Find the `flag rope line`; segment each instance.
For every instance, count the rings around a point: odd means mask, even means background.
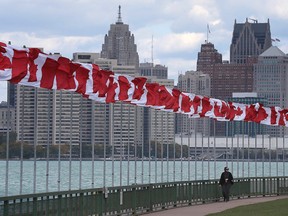
[[[148,83],[146,77],[133,77],[126,75],[116,74],[112,71],[102,70],[98,65],[73,62],[67,58],[60,56],[49,55],[42,52],[36,48],[23,48],[10,45],[0,42],[0,81],[8,81],[12,83],[40,88],[72,91],[80,94],[84,97],[93,100],[104,103],[113,103],[117,101],[121,101],[139,106],[149,107],[164,111],[185,114],[192,118],[197,118],[206,117],[220,121],[239,121],[254,122],[267,125],[278,126],[288,126],[288,109],[277,107],[264,107],[261,103],[249,104],[245,104],[230,102],[186,92],[182,92],[175,88],[172,89],[157,83]]]

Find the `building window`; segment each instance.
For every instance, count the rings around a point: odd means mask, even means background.
[[[78,55],[78,59],[86,59],[86,60],[91,58],[91,55]]]

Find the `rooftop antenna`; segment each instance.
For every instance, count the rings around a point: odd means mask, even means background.
[[[121,7],[119,4],[118,15],[118,19],[116,23],[118,24],[122,24],[123,22],[122,23],[121,12]]]
[[[154,66],[154,62],[153,51],[153,36],[152,34],[152,38],[151,49],[151,54],[152,68]]]
[[[207,36],[206,43],[210,42],[209,41],[208,39],[209,37],[209,33],[212,33],[210,31],[209,24],[207,24]]]
[[[257,19],[249,18],[250,21],[251,19],[254,23],[258,23]]]

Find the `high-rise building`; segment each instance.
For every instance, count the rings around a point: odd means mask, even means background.
[[[53,90],[41,89],[27,86],[17,85],[8,85],[9,91],[8,99],[11,105],[15,104],[15,125],[17,136],[17,140],[25,142],[29,144],[41,145],[44,146],[57,144],[66,144],[79,145],[80,136],[79,127],[80,101],[83,98],[78,94],[69,92]],[[55,56],[59,56],[61,54],[54,54]]]
[[[211,92],[211,83],[210,76],[200,71],[188,71],[183,75],[179,75],[178,80],[178,84],[177,86],[179,90],[186,92],[194,93],[195,94],[205,96],[210,96]],[[186,133],[184,134],[191,133],[201,133],[204,135],[209,135],[210,132],[209,127],[209,120],[208,118],[198,119],[193,119],[188,117],[187,115],[177,114],[176,132],[179,133]]]
[[[213,75],[212,70],[213,72],[213,66],[216,64],[222,64],[222,54],[221,54],[214,48],[214,44],[210,43],[201,44],[201,49],[199,53],[198,51],[197,66],[197,71],[205,71],[209,72],[209,74],[212,80]]]
[[[7,100],[9,96],[9,106],[11,107],[15,107],[15,98],[16,84],[15,84],[8,82],[7,85],[7,89],[8,95]]]
[[[236,23],[236,20],[235,20],[232,40],[230,48],[230,62],[232,63],[243,64],[247,63],[247,59],[252,57],[256,57],[258,56],[272,45],[269,18],[267,23],[259,23],[255,19],[251,24],[247,18],[245,23]]]
[[[247,62],[242,64],[230,63],[226,61],[222,61],[221,55],[214,47],[212,43],[201,44],[201,52],[198,53],[197,70],[209,75],[211,79],[211,97],[223,100],[227,100],[227,99],[232,97],[232,92],[253,92],[253,64],[255,61],[254,57],[248,58]],[[226,133],[226,122],[216,122],[215,133],[218,136],[224,136]],[[215,131],[211,129],[210,132]],[[213,125],[214,128],[214,122]]]
[[[7,102],[1,102],[0,105],[0,134],[7,133],[7,131],[12,132],[12,131],[15,132],[15,108],[13,107],[8,107],[8,106]]]
[[[261,54],[258,58],[258,63],[254,65],[254,91],[257,92],[260,97],[267,98],[268,103],[267,106],[276,106],[284,108],[288,106],[288,56],[276,46],[272,46]],[[283,127],[271,127],[268,129],[268,133],[273,136],[282,136],[287,132],[287,128]]]
[[[145,63],[140,63],[140,67],[139,68],[141,77],[142,76],[151,76],[155,77],[159,79],[167,79],[168,77],[168,68],[165,66],[157,64],[155,66],[153,63],[149,63],[147,62]]]
[[[169,144],[170,144],[174,143],[174,139],[175,131],[174,133],[175,123],[175,113],[171,112],[165,112],[154,109],[152,109],[145,107],[144,110],[144,143],[147,147],[148,142],[150,141],[154,141],[158,143]],[[156,77],[148,76],[148,82],[153,83],[158,83],[158,84],[166,86],[168,88],[173,89],[174,87],[174,80],[172,79],[160,79]]]
[[[146,149],[149,149],[149,141],[160,143],[165,145],[174,143],[175,127],[175,114],[168,112],[163,112],[145,107],[143,109],[144,116],[143,120],[144,132],[143,130],[144,138],[144,144]],[[139,71],[141,76],[144,76],[148,78],[148,82],[157,83],[161,85],[164,85],[172,90],[174,87],[174,80],[168,78],[168,69],[166,66],[145,62],[147,63],[140,63]]]
[[[218,99],[227,100],[227,98],[231,98],[233,92],[252,92],[253,88],[253,59],[249,59],[248,63],[242,64],[231,64],[225,61],[222,61],[222,56],[214,47],[213,43],[201,44],[201,52],[198,53],[197,66],[197,70],[209,75],[211,79],[211,97],[218,98]]]
[[[114,146],[114,156],[127,156],[128,152],[128,145],[132,149],[135,145],[140,146],[143,142],[143,126],[142,122],[143,117],[142,108],[119,102],[112,104],[107,104],[96,102],[92,100],[86,100],[84,105],[85,109],[83,113],[83,116],[81,121],[83,125],[82,129],[84,134],[82,139],[86,139],[91,143]],[[82,52],[78,53],[73,53],[73,61],[97,64],[101,69],[110,70],[117,74],[117,73],[131,76],[137,76],[136,68],[132,65],[117,65],[117,59],[112,59],[100,58],[97,53],[87,53]]]
[[[108,35],[106,34],[104,39],[104,43],[102,46],[101,56],[102,58],[111,59],[117,59],[118,66],[119,65],[123,65],[127,66],[132,65],[136,67],[137,70],[139,66],[139,58],[137,50],[137,47],[135,43],[134,35],[132,34],[131,33],[129,29],[129,25],[122,22],[121,11],[121,6],[119,6],[118,19],[115,24],[111,24],[110,26],[110,30],[108,31]]]
[[[129,25],[122,22],[121,11],[121,7],[119,5],[118,18],[115,24],[111,24],[109,32],[105,36],[101,52],[101,59],[97,60],[98,65],[102,59],[106,59],[101,63],[104,63],[103,67],[108,68],[114,72],[117,73],[133,76],[139,75],[138,71],[139,65],[139,58],[135,41],[134,36],[129,29]],[[115,146],[115,154],[119,156],[124,156],[131,153],[127,151],[127,147],[131,145],[135,147],[143,143],[143,108],[121,103],[116,103],[110,106],[110,144]],[[107,61],[115,60],[116,65],[109,65]]]
[[[255,137],[257,135],[262,134],[266,134],[266,127],[265,125],[253,122],[237,121],[229,121],[231,122],[226,122],[226,125],[228,125],[228,130],[226,130],[226,132],[228,136],[242,135],[247,135],[251,137]],[[267,107],[267,100],[266,98],[258,97],[257,93],[255,92],[236,92],[232,94],[232,98],[228,98],[228,101],[235,102],[235,103],[250,104],[260,103]]]
[[[29,143],[43,146],[57,144],[66,144],[79,145],[79,127],[80,101],[81,97],[79,94],[68,92],[53,90],[40,89],[32,87],[18,85],[15,92],[16,96],[16,126],[17,140]]]

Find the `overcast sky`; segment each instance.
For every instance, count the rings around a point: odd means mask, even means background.
[[[288,53],[288,0],[282,0],[162,0],[107,0],[103,1],[97,0],[9,0],[1,0],[0,27],[0,41],[6,43],[10,41],[15,45],[20,46],[25,45],[29,47],[42,47],[46,53],[60,52],[65,57],[72,58],[72,52],[100,52],[104,39],[105,34],[107,34],[111,24],[116,22],[118,14],[118,6],[121,4],[122,20],[125,24],[129,24],[131,33],[134,34],[140,62],[151,62],[151,47],[153,34],[153,50],[154,62],[167,66],[169,77],[176,80],[179,73],[183,73],[188,70],[196,70],[197,54],[200,50],[200,46],[207,38],[207,24],[209,24],[210,32],[208,40],[214,44],[216,49],[223,55],[223,59],[229,59],[229,48],[231,41],[234,22],[241,23],[245,22],[246,18],[257,19],[259,23],[270,21],[272,38],[281,39],[276,45],[284,52]],[[0,102],[6,99],[6,82],[0,81]]]

